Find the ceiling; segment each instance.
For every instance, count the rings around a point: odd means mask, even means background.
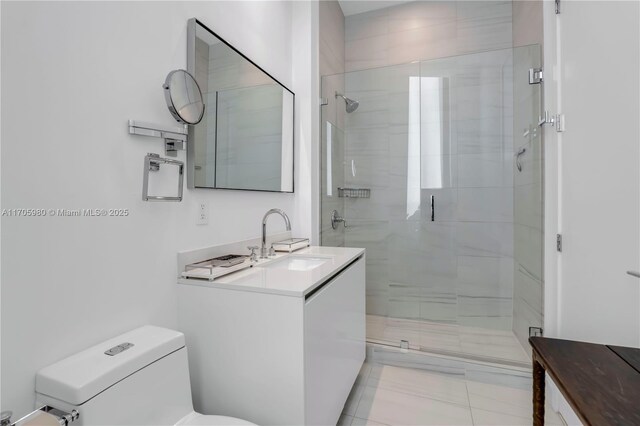
[[[345,16],[353,15],[370,11],[410,2],[405,0],[339,0],[339,3]]]

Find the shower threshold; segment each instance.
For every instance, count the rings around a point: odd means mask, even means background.
[[[531,368],[530,353],[525,350],[511,331],[471,327],[425,321],[382,317],[374,315],[367,315],[367,343],[400,350],[411,350],[411,352],[437,355],[476,362],[527,369]]]

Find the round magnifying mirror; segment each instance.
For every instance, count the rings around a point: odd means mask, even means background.
[[[203,118],[205,107],[201,90],[195,79],[191,74],[184,70],[179,69],[170,72],[167,77],[163,86],[165,95],[165,99],[170,112],[177,121],[184,124],[189,124],[193,125],[199,123]]]

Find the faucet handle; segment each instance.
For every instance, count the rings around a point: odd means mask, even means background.
[[[274,257],[276,256],[276,252],[274,247],[272,243],[269,251],[269,257]]]
[[[251,250],[250,257],[250,261],[255,262],[259,261],[258,260],[256,250],[259,249],[259,246],[247,246],[247,249]]]

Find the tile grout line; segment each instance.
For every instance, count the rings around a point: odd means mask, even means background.
[[[444,399],[439,397],[433,396],[427,396],[419,394],[416,392],[412,392],[408,390],[404,390],[395,388],[391,388],[378,385],[375,389],[381,388],[391,392],[407,395],[424,399],[431,400],[443,403],[460,407],[464,407],[466,406],[470,408],[469,404],[459,403]],[[398,385],[402,385],[402,383],[386,381]],[[468,390],[465,382],[465,388],[468,398]],[[396,367],[399,368],[404,368],[411,369],[410,367]],[[459,379],[451,378],[451,380],[461,380]],[[380,380],[380,384],[384,383]],[[373,388],[374,386],[369,386]]]
[[[465,379],[465,387],[467,394],[467,398],[469,406],[469,410],[472,422],[472,425],[475,425],[475,421],[473,417],[473,411],[471,405],[471,400],[467,384],[467,380]],[[466,378],[466,367],[465,369],[465,376]]]
[[[373,363],[372,363],[369,368],[368,372],[362,386],[363,390],[356,403],[353,416],[352,417],[352,423],[356,416],[361,400],[368,385],[371,374],[371,372],[373,368]]]

